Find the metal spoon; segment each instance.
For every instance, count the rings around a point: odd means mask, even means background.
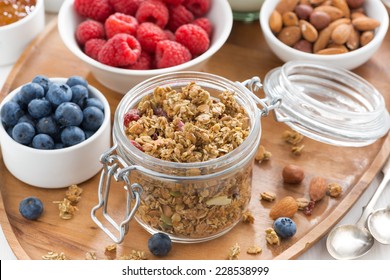
[[[389,207],[381,209],[375,210],[369,217],[367,223],[369,229],[374,238],[379,242],[386,245],[390,245],[390,205]]]
[[[367,205],[363,209],[363,213],[355,225],[342,225],[335,228],[331,231],[327,238],[326,246],[330,255],[336,259],[353,259],[361,257],[371,249],[374,243],[373,235],[367,230],[366,225],[367,218],[369,217],[380,195],[390,180],[390,158],[388,160],[382,169],[384,176],[380,184]],[[372,220],[372,228],[376,228],[375,234],[379,229],[379,225],[377,229],[373,224],[377,225],[375,217],[380,216],[382,212],[380,210]]]

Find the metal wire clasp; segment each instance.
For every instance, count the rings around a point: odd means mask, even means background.
[[[102,155],[100,160],[103,166],[98,188],[98,203],[91,211],[91,219],[116,243],[121,243],[128,231],[129,227],[129,223],[135,214],[140,204],[142,191],[143,191],[142,186],[136,183],[131,184],[129,178],[130,172],[138,168],[133,165],[127,165],[119,156],[112,154],[116,149],[116,145],[115,145]],[[119,182],[123,181],[125,183],[124,188],[126,191],[126,206],[125,215],[123,221],[118,224],[107,212],[109,194],[112,178]],[[103,216],[119,233],[118,237],[114,234],[97,218],[96,213],[101,207]],[[133,200],[135,201],[133,208],[131,205]]]
[[[236,82],[236,85],[242,90],[247,93],[251,95],[249,96],[258,104],[262,106],[261,110],[260,108],[261,116],[268,116],[269,112],[280,106],[282,99],[280,98],[276,98],[271,100],[267,97],[266,97],[262,99],[258,97],[255,93],[257,91],[263,87],[261,86],[263,86],[259,77],[255,76],[242,82]]]

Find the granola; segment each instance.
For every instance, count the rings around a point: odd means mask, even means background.
[[[229,249],[228,258],[228,260],[238,260],[238,257],[240,253],[240,247],[237,242],[236,244]]]
[[[256,255],[261,253],[262,252],[262,248],[256,245],[253,245],[249,247],[248,246],[247,253],[248,254]]]
[[[242,144],[249,134],[250,130],[250,123],[249,118],[244,109],[236,100],[234,92],[225,91],[211,94],[198,85],[192,82],[179,90],[175,90],[168,86],[155,88],[152,94],[143,98],[136,109],[131,109],[124,117],[125,132],[130,143],[145,153],[155,158],[171,162],[188,163],[209,161],[224,156]],[[247,161],[238,169],[214,179],[189,181],[177,180],[173,181],[146,175],[140,172],[133,172],[130,176],[131,182],[140,184],[143,188],[141,203],[136,214],[137,220],[145,226],[182,238],[205,238],[227,230],[239,222],[249,202],[251,194],[252,167],[253,162]],[[186,168],[166,171],[177,176],[200,176],[210,174],[209,166],[204,168]]]
[[[120,256],[118,259],[121,260],[147,260],[147,258],[145,252],[143,251],[132,250],[130,254]]]
[[[245,223],[253,224],[255,219],[251,212],[248,210],[244,212],[242,216],[242,221]]]
[[[280,240],[277,234],[273,228],[268,228],[265,230],[266,236],[266,240],[268,244],[273,245],[280,245]]]
[[[45,255],[42,256],[42,259],[45,260],[67,260],[67,258],[63,252],[58,253],[56,252],[51,251],[49,252]]]

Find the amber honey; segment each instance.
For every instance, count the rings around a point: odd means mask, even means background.
[[[36,3],[37,0],[0,0],[0,26],[4,26],[15,22],[25,17],[33,11],[35,7]]]

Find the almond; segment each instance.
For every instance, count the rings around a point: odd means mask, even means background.
[[[347,46],[349,50],[354,50],[358,48],[359,46],[360,34],[358,30],[352,29],[352,31],[346,43],[346,47]]]
[[[313,52],[316,53],[325,48],[328,44],[330,40],[332,32],[332,30],[329,26],[321,31],[320,32],[318,38],[314,44],[313,47]]]
[[[298,20],[298,16],[293,12],[287,12],[282,15],[282,17],[284,26],[297,26],[299,22]]]
[[[310,42],[314,42],[317,40],[318,36],[318,32],[316,28],[306,20],[300,20],[299,22],[299,26],[301,30],[302,36],[305,39]]]
[[[333,21],[339,19],[343,17],[343,11],[336,7],[332,6],[327,6],[323,5],[318,7],[317,7],[313,10],[316,11],[321,11],[327,13],[330,17],[332,22]]]
[[[350,18],[351,12],[346,0],[332,0],[332,5],[335,7],[339,8],[343,13],[344,17],[349,18]]]
[[[270,16],[269,23],[270,28],[272,32],[276,34],[280,32],[282,29],[283,25],[282,16],[278,11],[274,10]]]
[[[352,25],[348,24],[340,24],[334,29],[331,36],[331,40],[335,43],[341,45],[345,43],[346,43],[352,32]]]
[[[301,32],[299,27],[297,26],[289,26],[283,28],[278,35],[278,39],[284,43],[289,46],[292,46],[300,40],[301,36]]]
[[[315,202],[320,200],[325,197],[327,190],[327,184],[326,180],[322,177],[315,177],[311,179],[309,187],[309,193],[311,200],[315,201]]]
[[[275,220],[280,217],[287,217],[292,218],[294,215],[298,210],[298,205],[296,201],[293,197],[289,196],[287,196],[281,199],[282,200],[277,201],[271,209],[269,215],[271,219]]]
[[[356,29],[360,31],[366,31],[373,30],[379,26],[380,24],[380,22],[373,18],[367,17],[359,17],[352,20],[352,23],[355,28]]]
[[[280,14],[284,14],[286,12],[293,11],[299,2],[299,0],[281,0],[277,5],[275,8]]]
[[[374,37],[374,32],[372,31],[366,31],[362,33],[360,37],[360,45],[363,46],[367,45]]]
[[[341,48],[335,47],[331,47],[329,48],[325,48],[320,50],[315,53],[317,54],[328,55],[339,54],[346,53],[347,51]]]

